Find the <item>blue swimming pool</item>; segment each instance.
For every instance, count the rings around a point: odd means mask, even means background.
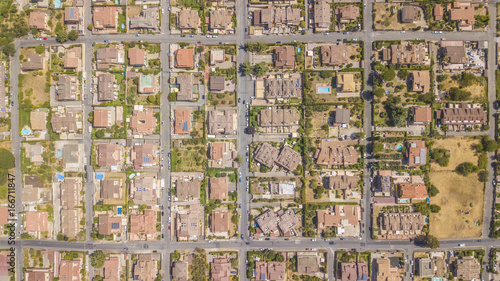
[[[122,208],[123,207],[119,206],[117,208],[117,214],[120,215],[122,214]]]
[[[61,8],[61,0],[54,0],[54,5],[56,9],[57,7],[57,9]]]
[[[400,151],[402,150],[403,146],[399,144],[397,146],[397,150]]]
[[[96,179],[102,180],[103,178],[104,180],[104,173],[96,173]]]
[[[318,93],[330,93],[331,91],[332,90],[328,87],[319,87],[318,89]]]
[[[23,134],[21,135],[27,135],[31,134],[31,130],[27,129],[22,129],[21,133]]]

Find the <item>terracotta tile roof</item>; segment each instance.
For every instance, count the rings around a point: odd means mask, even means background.
[[[25,215],[26,231],[31,232],[31,231],[38,232],[42,232],[49,231],[48,212],[34,211],[28,211]]]
[[[177,134],[189,134],[191,130],[191,114],[189,109],[175,109],[174,112],[174,133]]]
[[[212,199],[218,199],[223,200],[228,199],[228,184],[229,180],[228,177],[220,177],[216,178],[209,178],[209,182],[210,194],[209,198]]]
[[[227,212],[217,212],[213,211],[211,215],[210,225],[212,234],[213,233],[226,233],[229,229],[229,213]]]

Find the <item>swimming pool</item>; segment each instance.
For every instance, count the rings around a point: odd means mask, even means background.
[[[318,93],[330,93],[331,91],[332,90],[328,87],[319,87],[318,89]]]
[[[402,150],[403,146],[400,144],[397,145],[397,150],[400,151]]]
[[[22,129],[21,133],[23,134],[21,135],[27,135],[31,134],[31,130],[27,129]]]
[[[61,0],[54,0],[54,5],[56,9],[57,7],[57,9],[61,8]]]
[[[96,179],[100,179],[98,180],[104,179],[104,173],[96,173]]]
[[[122,214],[122,208],[123,207],[119,206],[117,208],[117,214],[120,215]]]

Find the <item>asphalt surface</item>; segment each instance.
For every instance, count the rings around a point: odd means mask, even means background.
[[[83,251],[90,253],[96,250],[109,250],[132,253],[156,250],[163,253],[162,267],[164,280],[170,280],[169,258],[172,251],[177,250],[228,248],[239,250],[240,260],[240,280],[246,280],[246,252],[262,248],[272,248],[276,250],[303,250],[307,248],[326,249],[328,253],[328,280],[334,280],[333,260],[335,251],[340,249],[373,250],[401,250],[410,260],[415,250],[430,250],[415,245],[407,241],[375,241],[370,238],[371,212],[370,158],[365,159],[364,179],[365,185],[362,201],[364,207],[362,237],[342,240],[336,238],[329,241],[300,238],[289,240],[278,238],[268,241],[251,239],[248,235],[249,224],[247,211],[251,197],[246,190],[247,186],[246,178],[250,176],[246,153],[246,149],[253,139],[244,133],[247,109],[244,103],[237,103],[238,113],[237,152],[243,159],[240,170],[242,182],[237,184],[241,216],[239,224],[239,232],[244,237],[229,241],[195,242],[185,243],[173,241],[168,225],[169,210],[168,191],[170,187],[170,173],[167,154],[170,150],[170,115],[171,105],[193,105],[193,103],[173,102],[168,101],[170,71],[168,60],[169,44],[181,41],[195,44],[198,40],[205,44],[238,44],[237,53],[238,65],[249,60],[248,54],[242,47],[247,42],[290,42],[294,40],[305,42],[334,42],[338,39],[356,39],[364,42],[364,72],[365,86],[363,94],[365,104],[364,131],[366,137],[372,136],[373,113],[370,95],[372,88],[368,83],[371,69],[369,61],[372,54],[372,44],[374,40],[399,40],[419,38],[429,40],[485,40],[489,42],[490,49],[496,46],[496,21],[493,15],[487,32],[443,32],[443,34],[433,34],[429,31],[410,32],[388,31],[372,31],[371,1],[365,0],[363,31],[346,34],[332,32],[327,35],[308,32],[304,35],[294,35],[286,36],[274,35],[251,37],[245,34],[248,14],[246,5],[238,5],[236,13],[238,25],[236,35],[221,35],[217,38],[206,38],[198,34],[192,38],[171,35],[168,29],[169,15],[168,10],[169,0],[161,0],[161,4],[164,9],[161,34],[135,36],[134,34],[94,35],[85,28],[85,36],[81,36],[75,43],[82,43],[85,47],[85,65],[86,77],[85,92],[88,96],[84,103],[84,149],[87,160],[88,181],[85,187],[87,242],[64,242],[48,240],[16,240],[17,268],[22,269],[22,249],[28,248]],[[94,175],[90,161],[91,140],[88,128],[91,124],[86,121],[88,114],[92,109],[91,76],[92,70],[93,44],[105,40],[113,42],[142,40],[161,44],[162,81],[161,132],[161,143],[164,161],[159,174],[166,184],[160,201],[165,215],[162,219],[164,227],[162,231],[163,239],[159,241],[147,242],[108,243],[93,241],[90,237],[93,219],[93,196],[95,189],[92,179]],[[21,39],[16,42],[17,54],[11,61],[11,81],[14,106],[12,110],[12,143],[16,164],[16,210],[19,214],[23,209],[21,199],[20,142],[19,132],[18,97],[19,51],[21,47],[56,44],[54,37],[44,41],[37,41],[33,39]],[[494,174],[493,155],[489,153],[490,163],[488,169],[490,176],[486,190],[483,237],[474,239],[441,240],[441,249],[446,250],[457,249],[459,243],[465,243],[465,248],[481,248],[488,250],[500,244],[497,240],[488,238],[493,208],[494,189],[491,183]],[[495,100],[495,86],[496,52],[490,51],[488,55],[488,94],[490,101]],[[237,85],[238,97],[248,103],[253,95],[253,82],[239,72]],[[92,23],[90,1],[85,1],[84,27]],[[489,2],[489,14],[496,15],[496,0]],[[495,120],[493,103],[490,103],[490,121]],[[489,137],[495,138],[495,126],[490,126]],[[7,248],[7,241],[3,239],[0,243],[0,247]],[[410,279],[409,274],[413,269],[408,265],[406,279]],[[18,280],[22,280],[22,270],[17,270]],[[195,105],[204,105],[205,99],[200,99]],[[482,279],[489,280],[485,269]],[[19,215],[18,226],[23,222]],[[367,155],[371,154],[367,145]],[[89,276],[94,276],[91,269]]]

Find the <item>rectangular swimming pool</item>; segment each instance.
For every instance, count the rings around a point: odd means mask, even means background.
[[[330,93],[331,91],[332,90],[328,87],[319,87],[318,89],[318,93]]]

